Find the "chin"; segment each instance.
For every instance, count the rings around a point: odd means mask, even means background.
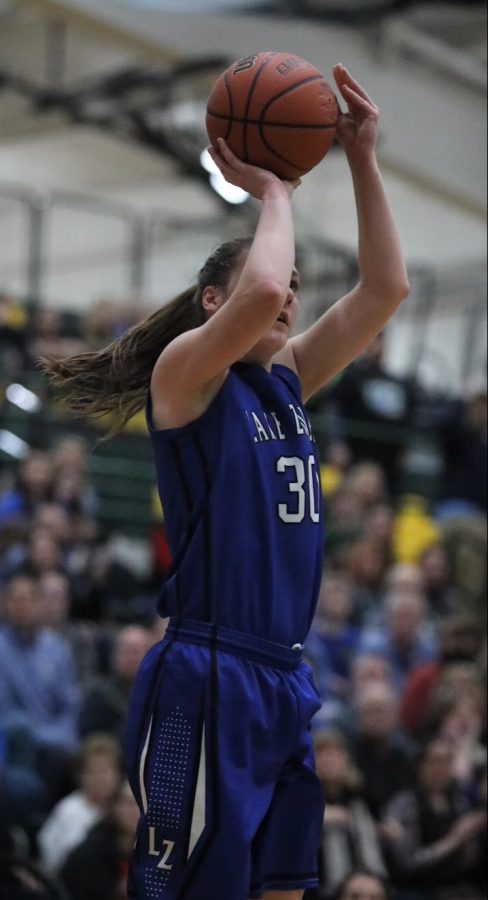
[[[280,351],[284,349],[289,339],[289,331],[281,326],[273,329],[268,338],[269,342],[269,346],[272,346],[273,350],[272,349],[273,354]]]
[[[251,362],[255,362],[262,365],[267,365],[272,362],[274,356],[284,349],[288,341],[288,333],[284,333],[284,329],[275,329],[267,333],[252,349],[246,358]]]

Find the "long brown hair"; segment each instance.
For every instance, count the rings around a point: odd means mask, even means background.
[[[108,414],[116,417],[108,436],[114,435],[140,410],[144,407],[153,369],[163,349],[180,334],[202,325],[205,321],[202,299],[204,289],[210,285],[223,289],[227,287],[231,273],[241,253],[252,244],[252,238],[238,238],[220,245],[208,259],[199,272],[197,283],[160,308],[141,323],[134,326],[102,350],[82,353],[65,359],[42,358],[39,362],[41,368],[61,392],[69,410],[80,416],[101,417]]]

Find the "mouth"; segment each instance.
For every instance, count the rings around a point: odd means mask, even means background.
[[[285,313],[282,313],[277,319],[277,321],[282,323],[288,326],[288,319]]]

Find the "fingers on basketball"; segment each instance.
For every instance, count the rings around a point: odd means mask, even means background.
[[[375,106],[375,103],[367,92],[351,74],[347,68],[341,64],[337,64],[333,70],[334,76],[339,88],[351,89],[366,101],[372,106]]]
[[[219,151],[226,163],[234,169],[237,169],[243,165],[242,161],[234,154],[228,145],[224,138],[219,137],[217,140],[218,146]]]

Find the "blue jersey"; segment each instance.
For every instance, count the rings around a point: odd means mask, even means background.
[[[161,593],[158,609],[162,615],[213,623],[288,646],[305,641],[313,617],[320,583],[323,557],[322,503],[317,452],[306,413],[303,408],[298,376],[287,367],[275,364],[270,372],[256,364],[238,363],[232,367],[220,391],[202,416],[181,428],[156,430],[152,427],[151,406],[149,401],[148,420],[154,449],[159,493],[163,506],[173,563]]]

